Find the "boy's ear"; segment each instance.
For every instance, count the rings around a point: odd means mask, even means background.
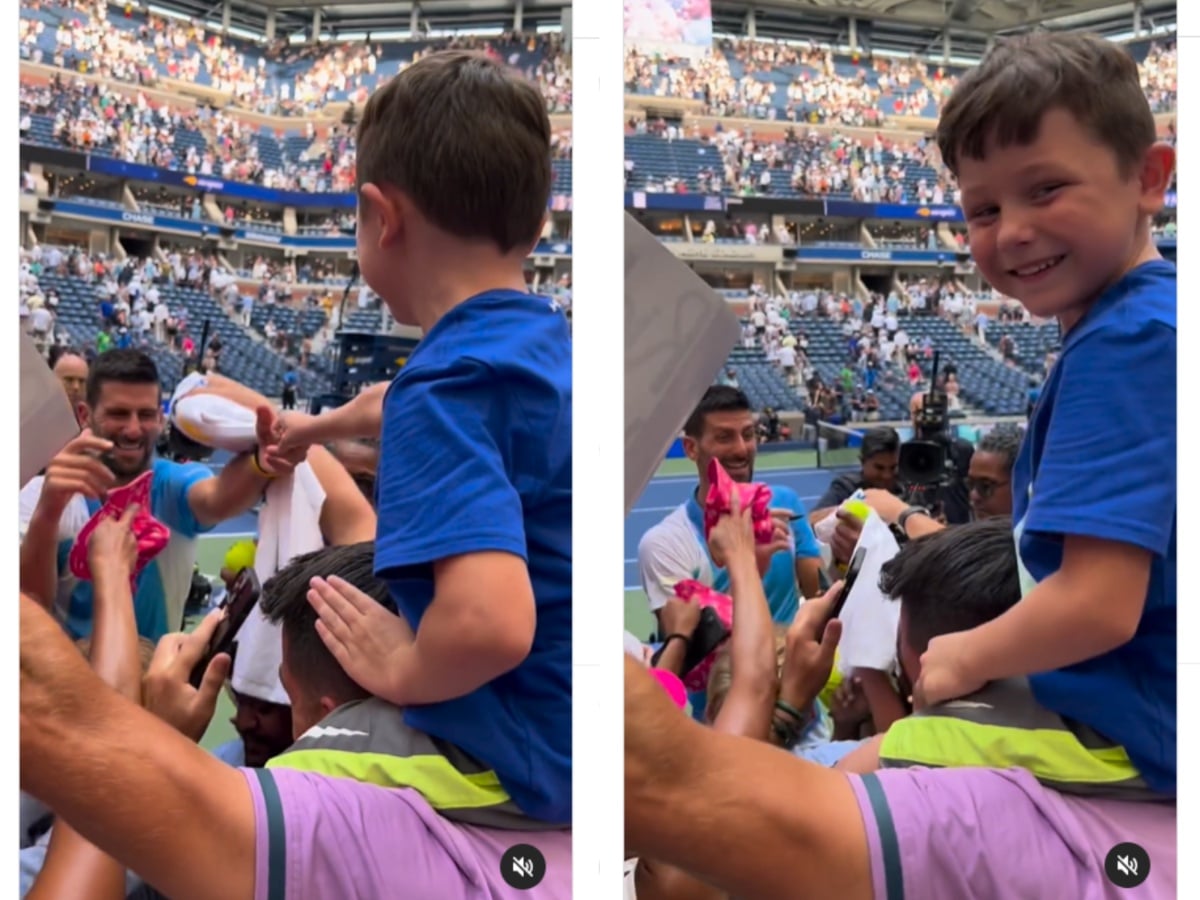
[[[1143,215],[1153,216],[1162,210],[1165,202],[1165,194],[1171,183],[1171,179],[1175,170],[1176,156],[1175,148],[1163,142],[1159,142],[1152,145],[1147,151],[1143,159],[1139,174],[1141,193],[1141,211]]]
[[[361,197],[360,214],[368,218],[373,229],[378,235],[378,245],[383,248],[395,242],[401,231],[403,217],[398,198],[393,191],[386,191],[372,183],[366,183],[360,189]]]

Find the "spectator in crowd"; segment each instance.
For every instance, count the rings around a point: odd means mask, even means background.
[[[810,523],[815,524],[858,491],[874,488],[898,493],[897,477],[901,441],[899,435],[893,428],[882,427],[870,429],[863,434],[860,452],[860,470],[856,473],[844,473],[834,478],[809,515]]]
[[[959,88],[947,106],[937,134],[945,158],[958,172],[967,198],[1011,205],[1011,194],[997,190],[997,172],[1023,165],[1035,155],[1081,166],[1083,201],[1035,218],[1038,234],[1078,234],[1087,222],[1087,254],[1050,295],[999,260],[993,222],[974,223],[971,248],[984,276],[1035,314],[1058,318],[1064,347],[1035,411],[1014,472],[1012,489],[1020,559],[1029,575],[1025,600],[1004,623],[946,640],[926,665],[930,702],[945,700],[1002,669],[1030,676],[1039,702],[1104,734],[1122,745],[1149,786],[1167,796],[1175,796],[1176,647],[1174,358],[1176,351],[1176,271],[1160,254],[1149,232],[1150,221],[1161,209],[1175,163],[1175,149],[1158,141],[1155,121],[1127,51],[1095,36],[1068,34],[1026,36],[997,47]],[[963,151],[969,132],[977,131],[983,94],[1009,84],[1017,55],[1038,83],[1039,140],[1002,149],[985,145],[979,159]],[[1102,97],[1112,124],[1060,110],[1061,98]],[[945,653],[955,643],[970,662],[957,678],[945,679]],[[1019,106],[987,112],[988,124],[1032,115],[1027,97]],[[1088,427],[1106,419],[1123,422],[1120,442],[1095,436]],[[1147,418],[1142,401],[1152,383],[1167,412]],[[1101,228],[1085,208],[1105,209],[1110,217]],[[1112,132],[1119,120],[1124,140]]]
[[[1000,424],[991,429],[980,441],[971,457],[967,480],[973,516],[976,520],[1000,516],[1012,518],[1013,502],[1011,485],[1012,471],[1021,447],[1024,435],[1018,426],[1010,424]]]
[[[89,371],[88,363],[80,351],[74,347],[50,347],[48,361],[56,377],[62,385],[73,412],[82,424],[86,418],[86,388]]]

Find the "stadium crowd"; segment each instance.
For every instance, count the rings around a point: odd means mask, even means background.
[[[195,20],[185,21],[124,9],[124,24],[117,24],[106,0],[33,0],[22,8],[51,14],[59,23],[54,27],[43,16],[21,18],[19,28],[20,58],[72,71],[97,74],[106,79],[153,87],[163,77],[180,81],[208,83],[215,91],[229,95],[234,106],[265,113],[302,116],[317,112],[336,97],[346,96],[350,103],[359,105],[384,81],[375,75],[386,52],[383,44],[339,43],[291,47],[286,40],[256,45],[236,38],[229,38]],[[568,112],[572,104],[570,62],[558,35],[530,36],[510,32],[495,38],[464,36],[449,41],[421,42],[401,68],[440,48],[478,50],[516,67],[525,53],[538,59],[523,73],[540,87],[551,112]],[[52,29],[53,47],[48,53],[43,45],[46,29]]]
[[[630,45],[625,51],[624,81],[628,93],[703,101],[703,114],[724,117],[745,117],[803,123],[871,127],[885,124],[887,116],[935,116],[958,82],[957,71],[933,61],[915,58],[839,56],[828,47],[766,40],[725,39],[715,42],[712,54],[692,60],[665,58]],[[1142,84],[1155,113],[1174,110],[1177,102],[1176,45],[1173,40],[1152,43],[1140,65]],[[774,79],[754,77],[758,74],[782,70],[793,72],[793,78],[786,86]],[[741,76],[735,78],[731,64],[735,64]]]

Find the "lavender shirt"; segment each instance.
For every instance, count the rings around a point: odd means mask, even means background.
[[[1062,794],[1041,785],[1025,770],[884,768],[873,775],[850,777],[866,826],[876,900],[1001,900],[1005,898],[1055,897],[1076,900],[1175,900],[1177,875],[1176,812],[1174,804],[1090,799]],[[1129,841],[1145,848],[1150,860],[1150,876],[1137,888],[1121,889],[1110,882],[1105,873],[1105,858],[1113,847]]]
[[[345,779],[275,768],[243,769],[254,801],[256,825],[256,871],[255,900],[327,900],[333,898],[396,900],[436,897],[440,900],[567,900],[571,895],[571,836],[569,831],[515,832],[480,828],[446,820],[433,811],[416,790],[389,789]],[[546,861],[545,877],[537,887],[519,891],[507,886],[501,875],[501,858],[508,848],[526,843],[540,850]]]

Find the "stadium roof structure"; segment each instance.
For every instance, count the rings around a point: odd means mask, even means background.
[[[276,38],[300,35],[311,41],[314,33],[327,40],[362,40],[367,36],[410,34],[415,20],[418,28],[413,37],[456,31],[512,30],[519,20],[523,32],[530,33],[546,27],[561,25],[564,10],[570,7],[570,0],[215,0],[144,0],[153,12],[159,9],[203,21],[207,27],[217,29],[230,28],[262,37],[272,32]]]
[[[838,46],[850,45],[853,36],[862,51],[886,51],[935,57],[944,55],[948,36],[951,57],[976,60],[983,53],[992,37],[1041,27],[1050,30],[1088,30],[1110,37],[1157,33],[1176,27],[1176,0],[1139,0],[1130,3],[1113,0],[749,0],[713,0],[714,33],[747,35],[750,31],[750,19],[753,15],[753,33],[760,38],[807,40]]]

